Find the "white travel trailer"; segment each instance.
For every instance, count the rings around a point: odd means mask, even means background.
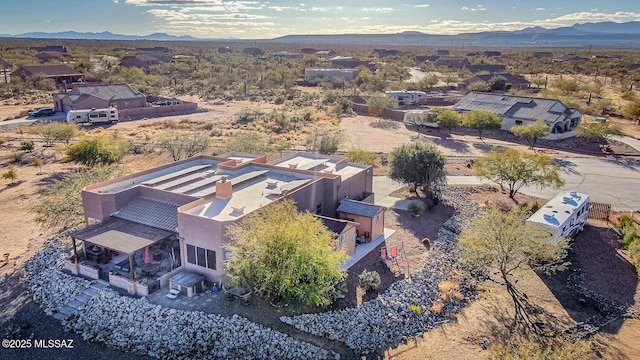
[[[118,110],[115,108],[106,108],[104,109],[76,110],[70,110],[67,114],[66,121],[70,123],[101,123],[118,122]]]
[[[550,230],[555,239],[569,238],[573,237],[580,231],[582,231],[587,219],[589,207],[590,199],[588,195],[572,191],[558,193],[555,197],[550,200],[535,213],[526,220],[528,222],[541,225]]]
[[[427,95],[424,91],[405,90],[400,91],[386,91],[385,93],[387,97],[393,98],[397,101],[399,105],[404,105],[417,104],[426,99]]]

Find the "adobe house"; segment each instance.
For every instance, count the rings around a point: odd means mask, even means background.
[[[140,54],[138,55],[132,55],[124,56],[120,61],[120,65],[123,67],[133,67],[142,68],[149,72],[151,66],[160,64],[161,60],[157,57],[152,55],[144,54]]]
[[[201,275],[210,281],[219,281],[224,274],[223,262],[232,255],[225,247],[227,228],[252,212],[282,199],[293,199],[300,211],[308,211],[326,218],[335,218],[342,199],[354,199],[357,203],[373,202],[373,172],[371,166],[350,163],[341,157],[299,153],[268,163],[266,157],[234,153],[221,156],[198,156],[85,187],[82,192],[84,212],[88,227],[72,234],[74,241],[73,258],[65,262],[65,267],[73,273],[108,280],[112,285],[125,289],[133,294],[145,295],[157,288],[167,286],[171,277],[177,273],[185,271]],[[357,225],[352,222],[336,219],[337,224],[329,221],[338,241],[336,246],[345,248],[350,255],[356,248],[355,227],[360,226],[374,236],[380,232],[382,221]]]
[[[356,228],[357,236],[363,236],[368,243],[384,233],[384,216],[385,208],[380,206],[365,202],[345,198],[340,201],[340,205],[337,209],[338,215],[341,219],[346,219],[358,223]]]
[[[23,66],[20,67],[11,73],[10,78],[15,79],[21,78],[24,82],[36,76],[53,79],[58,84],[69,84],[80,81],[85,75],[63,64],[59,64],[57,65],[45,65]]]
[[[93,109],[115,107],[120,110],[141,108],[146,106],[146,96],[133,88],[127,84],[100,84],[96,85],[90,84],[74,85],[71,91],[64,93],[53,94],[53,101],[55,105],[56,111],[65,112],[73,110]]]
[[[463,91],[467,91],[470,85],[479,82],[481,82],[488,86],[493,78],[493,77],[500,76],[505,78],[507,84],[511,84],[511,88],[515,89],[522,90],[526,89],[530,87],[530,82],[521,75],[513,74],[502,73],[500,74],[481,74],[473,76],[458,83],[459,90]]]

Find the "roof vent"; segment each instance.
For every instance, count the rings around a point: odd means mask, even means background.
[[[232,207],[232,212],[235,213],[239,214],[243,214],[245,209],[245,206],[241,207]]]

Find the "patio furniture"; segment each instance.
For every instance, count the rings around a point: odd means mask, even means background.
[[[391,259],[388,254],[387,251],[386,247],[384,247],[380,249],[380,260],[385,263],[385,265],[389,268],[391,268],[393,264]]]

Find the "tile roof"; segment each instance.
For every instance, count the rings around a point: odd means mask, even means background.
[[[177,231],[178,224],[177,215],[177,209],[179,205],[149,198],[141,197],[137,197],[112,215],[114,217],[153,227],[170,231]]]
[[[383,208],[377,205],[349,199],[344,199],[340,201],[340,204],[336,211],[351,214],[372,218]]]
[[[82,76],[83,74],[67,66],[62,64],[56,65],[45,65],[27,66],[23,66],[15,71],[19,71],[22,69],[32,74],[42,74],[46,76]]]
[[[89,95],[105,100],[114,100],[144,97],[144,95],[127,84],[102,84],[98,85],[76,85],[71,92],[72,94]]]
[[[559,120],[564,120],[568,117],[571,118],[580,117],[581,113],[578,110],[566,107],[561,101],[556,99],[534,98],[507,95],[491,93],[471,92],[455,105],[455,109],[459,111],[464,111],[481,110],[490,111],[506,117],[535,121],[540,119],[550,124],[552,124]]]

